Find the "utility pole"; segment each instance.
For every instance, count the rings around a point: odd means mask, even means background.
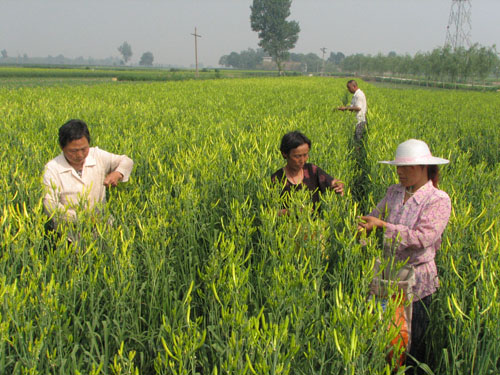
[[[199,34],[198,36],[196,27],[195,26],[195,30],[194,34],[190,34],[194,36],[195,40],[195,55],[196,73],[196,77],[199,77],[198,66],[197,48],[197,38],[202,36],[200,35]]]
[[[319,49],[322,51],[322,68],[321,75],[324,76],[325,60],[325,55],[327,48],[324,47]]]

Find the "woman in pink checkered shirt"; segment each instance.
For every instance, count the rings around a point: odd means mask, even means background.
[[[413,313],[411,325],[412,339],[410,354],[420,362],[425,359],[425,350],[424,335],[429,323],[428,311],[433,293],[437,290],[439,284],[435,260],[435,255],[441,244],[441,237],[450,217],[451,207],[451,202],[447,193],[437,188],[439,177],[438,165],[447,164],[448,160],[432,156],[427,144],[419,140],[411,139],[398,145],[395,160],[380,162],[397,166],[397,172],[400,183],[389,187],[385,196],[371,213],[366,216],[362,216],[359,225],[359,229],[369,231],[378,228],[384,229],[384,253],[393,255],[396,261],[402,261],[414,267],[416,280],[413,290]]]

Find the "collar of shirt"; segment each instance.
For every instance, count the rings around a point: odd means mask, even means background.
[[[75,170],[74,169],[69,163],[65,157],[63,151],[60,155],[60,163],[59,173],[71,172]],[[96,160],[94,156],[94,148],[90,148],[89,153],[85,160],[83,167],[83,168],[95,166],[96,164]]]
[[[433,189],[433,185],[431,180],[428,180],[426,184],[425,184],[417,190],[414,194],[410,196],[409,201],[412,197],[413,198],[416,204],[420,205],[422,202]],[[402,185],[400,184],[401,193],[404,197],[404,195],[406,188]]]

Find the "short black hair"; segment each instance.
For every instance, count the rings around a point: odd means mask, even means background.
[[[350,80],[347,82],[347,85],[354,84],[355,86],[359,86],[358,85],[356,81],[357,80],[352,80],[354,79]]]
[[[86,137],[90,145],[90,134],[87,125],[84,121],[76,119],[72,119],[67,122],[59,128],[59,144],[62,149],[69,143],[75,140],[81,139],[82,137]]]
[[[288,156],[291,150],[296,148],[304,144],[308,144],[309,148],[311,148],[311,141],[305,135],[298,131],[291,131],[293,132],[286,133],[283,137],[281,141],[280,150],[283,154]]]

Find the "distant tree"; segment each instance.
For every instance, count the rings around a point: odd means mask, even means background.
[[[58,64],[64,64],[66,63],[66,59],[65,59],[64,55],[60,54],[55,57],[55,63]]]
[[[295,21],[286,21],[290,14],[291,0],[253,0],[253,4],[251,7],[251,16],[250,18],[252,30],[258,32],[259,42],[259,46],[272,56],[278,67],[280,74],[282,74],[282,64],[288,57],[288,51],[294,47],[297,41],[300,30],[299,24]]]
[[[425,70],[426,60],[426,54],[422,52],[417,52],[414,56],[409,67],[409,72],[414,75],[419,76],[423,74],[424,74]]]
[[[386,71],[388,71],[387,61],[387,57],[386,57],[380,53],[378,53],[378,54],[370,59],[371,64],[369,66],[371,71],[376,73],[378,74],[382,74]]]
[[[345,60],[345,55],[341,52],[336,52],[338,53],[332,52],[331,51],[328,61],[336,65],[340,65],[343,60],[344,58]]]
[[[360,53],[356,53],[358,54],[351,55],[342,60],[341,67],[344,71],[353,72],[354,74],[358,74],[366,72],[368,68],[370,57]]]
[[[297,62],[301,63],[301,69],[305,72],[319,72],[322,67],[323,61],[321,57],[314,53],[302,54],[304,53],[290,53],[290,61]]]
[[[480,46],[476,44],[469,49],[470,58],[472,62],[472,66],[473,74],[479,79],[484,81],[487,76],[494,71],[497,59],[496,46],[488,47]]]
[[[445,53],[441,47],[437,47],[429,54],[427,60],[428,62],[425,67],[427,77],[436,80],[440,79],[444,71],[444,61]]]
[[[229,56],[228,54],[227,61],[227,62],[226,66],[230,67],[239,68],[240,66],[240,58],[239,54],[235,52],[231,52]]]
[[[309,53],[305,55],[304,56],[303,62],[307,64],[307,71],[310,72],[320,72],[322,65],[323,61],[322,60],[317,54],[313,53]]]
[[[219,65],[229,67],[230,65],[229,66],[227,62],[228,56],[229,55],[225,55],[221,56],[218,63]]]
[[[123,44],[118,47],[118,51],[120,52],[123,57],[123,60],[125,64],[129,61],[132,56],[133,55],[131,46],[125,41]]]
[[[460,63],[459,59],[460,57],[457,51],[453,51],[450,45],[446,45],[441,50],[442,72],[442,76],[445,77],[452,82],[456,82],[458,76]]]
[[[139,64],[139,65],[144,66],[152,66],[153,64],[154,57],[152,53],[150,52],[145,52],[141,57]]]
[[[239,53],[231,52],[231,54],[222,56],[219,60],[219,65],[228,67],[232,67],[242,69],[256,69],[258,65],[262,63],[264,52],[261,48],[256,50],[249,48],[248,49]]]
[[[245,69],[254,69],[258,66],[257,65],[262,63],[264,52],[262,49],[258,49],[257,51],[250,48],[245,51],[241,51],[240,54],[240,68]]]
[[[404,54],[406,55],[399,55],[392,59],[392,71],[400,75],[411,74],[415,74],[412,70],[412,57],[408,54]]]
[[[4,59],[8,58],[8,54],[6,50],[4,48],[1,52],[2,58],[4,58]]]

